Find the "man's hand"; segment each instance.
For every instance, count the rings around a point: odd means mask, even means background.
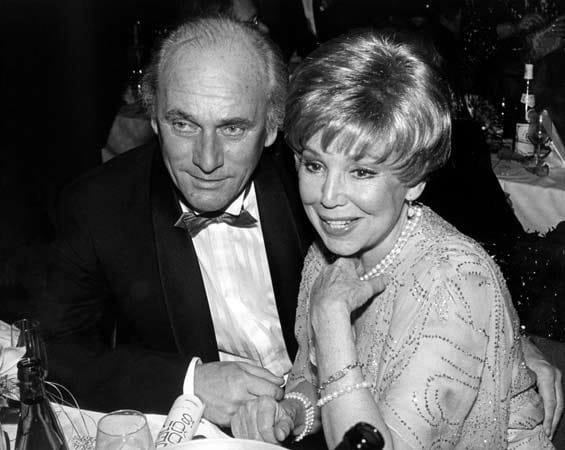
[[[283,378],[277,376],[265,369],[244,362],[213,362],[195,366],[194,391],[205,405],[204,418],[220,426],[228,426],[234,414],[243,404],[258,397],[263,396],[279,400],[283,397],[284,390],[280,387],[283,383]]]
[[[285,400],[278,402],[271,397],[259,397],[248,402],[241,406],[232,418],[231,427],[234,437],[245,439],[259,440],[277,444],[284,441],[290,434],[295,427],[295,422],[297,415],[297,403]]]
[[[544,407],[544,418],[543,427],[546,434],[552,438],[554,434],[563,412],[564,401],[563,400],[562,375],[560,370],[549,363],[539,349],[527,338],[521,338],[522,346],[526,365],[536,374],[538,391],[542,399]]]

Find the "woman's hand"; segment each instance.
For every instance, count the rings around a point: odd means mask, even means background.
[[[277,444],[284,441],[290,434],[296,426],[295,422],[297,415],[297,402],[284,400],[278,403],[273,397],[263,396],[247,402],[239,408],[232,418],[231,423],[232,434],[237,438],[259,440]]]
[[[386,288],[386,279],[383,277],[378,277],[365,281],[361,281],[355,269],[355,264],[351,258],[340,258],[322,271],[314,283],[310,296],[311,304],[311,310],[313,317],[324,311],[333,314],[337,311],[342,311],[349,321],[349,314],[360,307],[377,294],[381,293]]]

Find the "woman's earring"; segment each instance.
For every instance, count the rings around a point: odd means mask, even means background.
[[[413,205],[413,201],[411,200],[407,200],[408,205],[407,216],[408,219],[412,219],[416,213],[416,210]]]

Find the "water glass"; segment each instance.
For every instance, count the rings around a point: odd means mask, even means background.
[[[153,441],[145,415],[139,411],[131,410],[119,410],[110,413],[102,417],[99,421],[97,426],[96,445],[95,450],[154,450],[154,446]]]
[[[25,347],[26,349],[25,357],[35,358],[41,360],[41,365],[44,370],[44,374],[46,377],[48,366],[45,344],[41,334],[40,325],[39,320],[23,318],[15,322],[11,326],[11,347]]]

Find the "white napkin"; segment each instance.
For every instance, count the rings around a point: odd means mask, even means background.
[[[5,397],[16,400],[19,398],[17,384],[17,363],[25,355],[25,348],[11,347],[10,325],[0,320],[0,397],[4,396]]]

